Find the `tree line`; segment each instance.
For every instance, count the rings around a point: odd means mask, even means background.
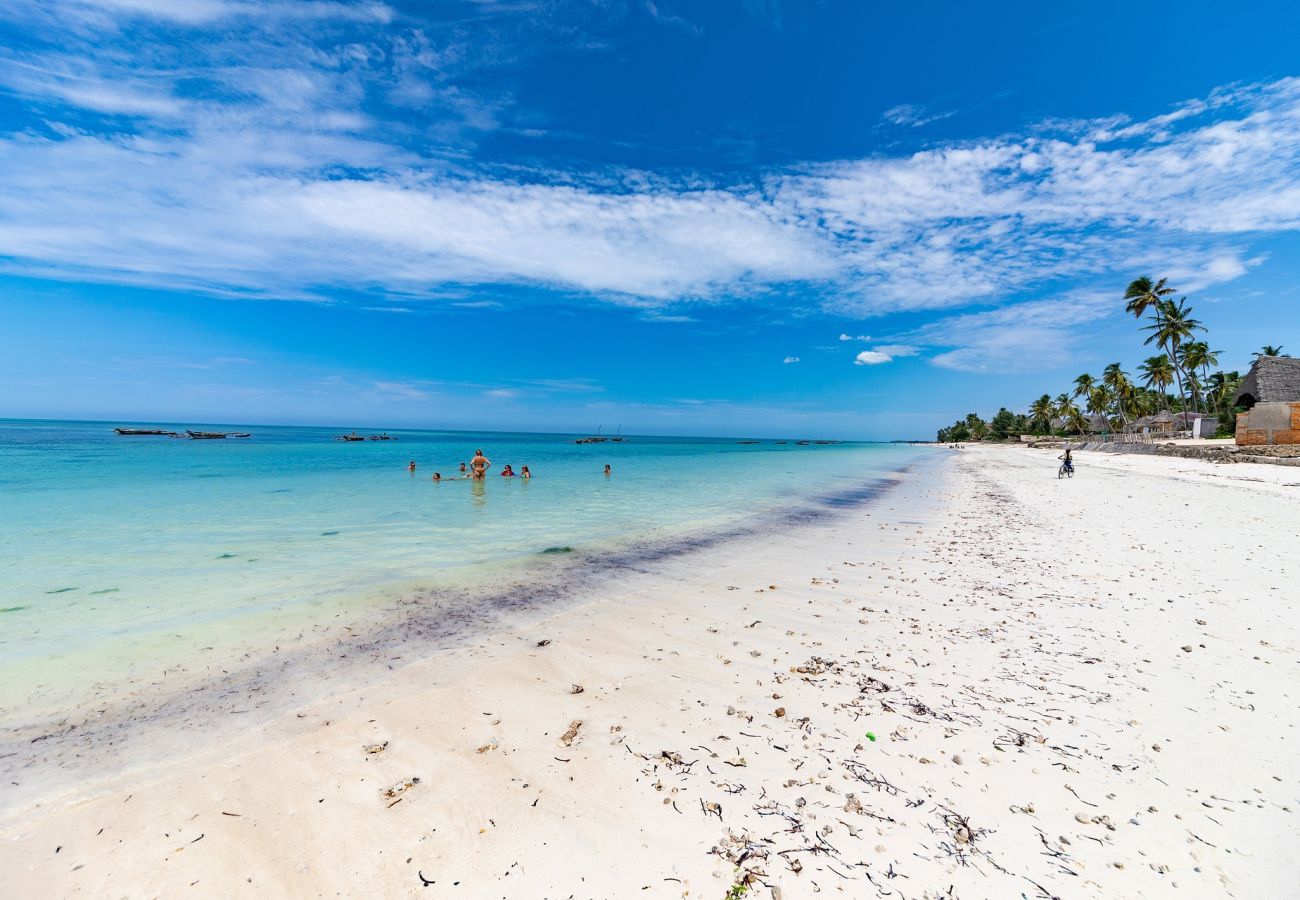
[[[1045,393],[1030,403],[1026,413],[1013,413],[1003,406],[988,422],[973,412],[938,431],[937,440],[944,443],[984,440],[1008,440],[1023,435],[1081,435],[1089,431],[1093,415],[1103,417],[1109,430],[1118,430],[1143,417],[1161,412],[1194,412],[1218,417],[1217,436],[1232,436],[1237,410],[1231,405],[1241,380],[1240,372],[1219,370],[1219,354],[1204,337],[1206,329],[1184,297],[1173,299],[1177,291],[1163,278],[1156,282],[1145,276],[1133,280],[1123,294],[1126,312],[1133,315],[1147,335],[1143,344],[1161,351],[1143,361],[1133,376],[1117,362],[1106,366],[1099,378],[1085,372],[1074,379],[1072,388],[1055,396]],[[1287,356],[1282,347],[1265,345],[1254,356]]]

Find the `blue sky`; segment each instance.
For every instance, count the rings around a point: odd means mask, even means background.
[[[1228,367],[1244,368],[1264,342],[1300,351],[1300,71],[1300,11],[1292,4],[1088,4],[1086,11],[1025,4],[626,0],[622,2],[299,2],[236,0],[5,0],[0,5],[0,415],[585,431],[600,425],[632,432],[889,438],[923,436],[967,412],[1019,407],[1117,359],[1132,367],[1148,354],[1118,297],[1134,275],[1166,276],[1188,295]]]

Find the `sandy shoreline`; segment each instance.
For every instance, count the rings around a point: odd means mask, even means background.
[[[384,686],[306,706],[256,739],[107,784],[92,798],[23,809],[0,830],[0,859],[10,896],[207,896],[724,897],[731,885],[748,883],[750,896],[802,897],[828,891],[854,897],[1285,896],[1300,873],[1294,740],[1300,643],[1293,595],[1299,477],[1284,467],[1221,467],[1190,460],[1081,454],[1077,479],[1058,483],[1050,457],[1020,450],[976,449],[948,456],[943,472],[923,470],[875,504],[837,519],[710,550],[637,574],[603,598],[396,672]]]

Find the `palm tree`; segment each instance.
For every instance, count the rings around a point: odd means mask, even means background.
[[[1094,414],[1109,418],[1109,412],[1115,400],[1115,396],[1112,390],[1104,384],[1097,384],[1090,391],[1087,398],[1088,410]]]
[[[1131,382],[1128,375],[1124,372],[1120,363],[1116,362],[1107,366],[1103,373],[1102,382],[1113,394],[1121,422],[1127,426],[1129,420],[1126,408],[1130,403],[1134,387]]]
[[[1186,369],[1193,388],[1194,396],[1199,400],[1201,386],[1209,379],[1209,366],[1217,366],[1219,362],[1219,351],[1211,350],[1207,342],[1203,341],[1193,341],[1184,346],[1182,350],[1182,363]],[[1200,369],[1200,379],[1196,374]]]
[[[1284,348],[1281,346],[1266,345],[1252,355],[1256,358],[1263,356],[1268,356],[1289,357],[1289,355],[1282,352]]]
[[[1124,299],[1128,301],[1126,311],[1140,320],[1150,308],[1157,312],[1165,297],[1176,292],[1173,288],[1167,287],[1165,277],[1154,283],[1149,276],[1142,276],[1131,282],[1125,292]]]
[[[1234,371],[1227,373],[1219,371],[1208,376],[1206,384],[1216,409],[1226,409],[1239,386],[1240,376],[1238,372]]]
[[[1185,410],[1187,404],[1183,388],[1185,379],[1180,360],[1180,347],[1191,339],[1195,331],[1205,330],[1199,321],[1191,316],[1192,310],[1182,297],[1176,302],[1168,300],[1158,301],[1156,308],[1156,318],[1152,325],[1145,326],[1143,330],[1152,332],[1144,343],[1149,344],[1155,341],[1160,348],[1164,350],[1172,362],[1178,386],[1180,399]]]
[[[1053,403],[1049,394],[1044,394],[1030,404],[1029,411],[1031,426],[1041,432],[1051,432],[1051,420],[1053,416]]]
[[[1167,389],[1174,380],[1175,372],[1169,357],[1165,353],[1146,359],[1138,369],[1145,379],[1145,386],[1149,389],[1158,389],[1165,409],[1169,408]]]
[[[1085,373],[1077,377],[1074,381],[1075,386],[1073,396],[1075,398],[1088,395],[1093,389],[1096,383],[1095,379],[1089,374]]]

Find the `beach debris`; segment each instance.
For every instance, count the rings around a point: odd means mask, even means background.
[[[786,711],[784,707],[777,707],[774,712],[773,715],[778,718],[782,718],[786,716]]]
[[[494,741],[476,748],[475,752],[480,755],[491,751],[497,748],[498,744]]]
[[[575,695],[583,693],[586,689],[581,685],[575,683],[571,685],[569,692],[571,695]]]
[[[414,786],[419,784],[422,780],[417,776],[413,776],[399,781],[389,787],[382,790],[382,796],[387,799],[395,801],[404,797]]]
[[[535,644],[538,648],[547,646],[551,643],[551,639],[542,639]]]
[[[865,736],[870,742],[875,742],[877,739],[876,735],[872,732],[866,732]]]
[[[1184,645],[1180,648],[1185,652],[1189,653],[1193,652],[1193,647],[1190,645]]]
[[[566,747],[571,746],[578,734],[579,730],[583,724],[583,720],[575,719],[569,725],[567,729],[559,739],[561,744]]]
[[[364,746],[364,752],[369,755],[374,755],[383,752],[387,747],[389,743],[388,741],[383,741],[385,742],[369,744]]]

